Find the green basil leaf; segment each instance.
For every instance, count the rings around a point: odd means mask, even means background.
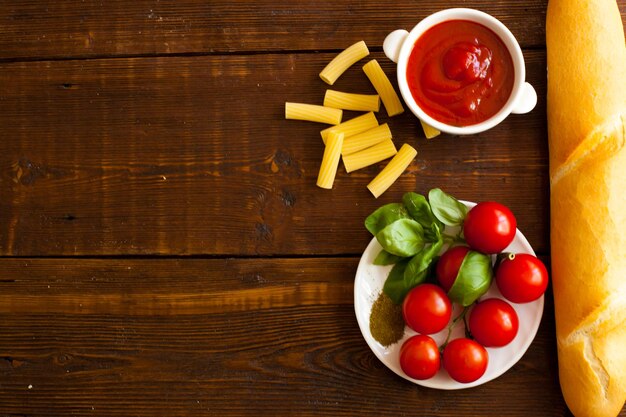
[[[395,264],[403,258],[392,254],[391,254],[383,249],[376,257],[373,262],[374,265],[384,266],[389,265]]]
[[[437,225],[439,231],[443,230],[444,226],[434,215],[428,202],[424,196],[413,192],[404,193],[403,199],[403,203],[411,217],[419,223],[424,229],[426,238],[430,241],[435,242],[438,240],[436,235],[431,232],[433,225]]]
[[[387,226],[397,220],[411,218],[403,204],[399,203],[391,203],[382,206],[376,210],[365,219],[365,228],[374,236]]]
[[[425,246],[424,233],[422,226],[417,222],[411,219],[399,219],[387,226],[376,234],[376,238],[383,249],[392,254],[403,257],[409,257],[418,253]]]
[[[443,240],[442,233],[441,234],[442,231],[445,227],[442,223],[437,220],[437,222],[432,224],[429,228],[425,228],[424,234],[426,239],[431,242],[435,243],[440,240]]]
[[[465,307],[470,305],[487,292],[491,285],[493,276],[493,272],[490,257],[479,252],[469,251],[465,257],[462,263],[455,281],[448,293],[449,298]]]
[[[404,276],[405,284],[408,288],[412,288],[419,284],[423,283],[426,279],[433,260],[439,253],[443,245],[443,240],[439,240],[427,248],[424,248],[409,261],[404,272]]]
[[[404,259],[396,264],[391,270],[383,286],[383,292],[390,297],[391,300],[396,304],[401,304],[409,290],[406,286],[404,280],[404,272],[409,259]]]
[[[438,188],[436,188],[429,191],[429,200],[434,216],[447,226],[458,226],[462,224],[468,211],[466,206],[453,197],[447,194]]]

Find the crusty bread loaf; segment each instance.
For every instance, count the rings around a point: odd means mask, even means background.
[[[551,232],[552,274],[558,346],[560,383],[566,403],[575,416],[615,416],[621,411],[626,397],[626,92],[626,50],[623,25],[615,0],[549,0],[546,25],[548,77],[548,121],[551,191]]]

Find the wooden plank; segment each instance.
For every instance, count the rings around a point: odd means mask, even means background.
[[[103,1],[98,0],[41,2],[34,0],[0,2],[0,59],[56,58],[184,53],[214,53],[252,51],[336,50],[345,48],[358,40],[364,40],[373,47],[381,47],[384,37],[390,32],[399,28],[410,29],[426,16],[436,11],[450,7],[450,2],[434,0],[418,3],[406,0],[390,2],[351,0],[339,2],[330,0],[312,2],[304,0],[219,1],[187,0],[174,1],[140,0],[129,2],[121,0]],[[523,46],[540,46],[545,44],[545,16],[546,0],[529,0],[522,3],[478,0],[464,6],[480,9],[492,14],[507,24]]]
[[[4,259],[0,265],[0,405],[3,415],[108,415],[112,416],[193,415],[372,415],[395,416],[399,414],[452,416],[465,415],[503,416],[508,415],[559,416],[567,415],[556,377],[556,349],[552,297],[548,293],[544,316],[536,339],[517,365],[498,379],[475,389],[448,392],[422,388],[400,379],[375,358],[360,334],[353,311],[352,286],[358,258],[320,258],[316,259],[152,259],[148,260],[86,259]],[[305,293],[316,287],[316,295],[307,300]],[[25,306],[38,306],[35,311],[27,312]],[[217,297],[223,301],[217,309]]]
[[[74,268],[72,261],[66,259],[46,260],[4,260],[0,270],[0,313],[23,314],[33,313],[38,314],[77,315],[104,314],[134,316],[170,316],[224,314],[282,308],[305,307],[315,305],[329,305],[350,304],[353,299],[353,281],[356,271],[355,260],[351,258],[321,258],[308,260],[260,259],[217,259],[211,260],[189,259],[158,259],[133,261],[110,259],[81,259]],[[330,268],[329,277],[311,268]]]
[[[365,187],[385,163],[349,174],[341,168],[332,192],[315,187],[323,146],[318,131],[326,125],[284,119],[284,101],[321,103],[326,87],[317,74],[333,54],[277,54],[265,55],[7,63],[0,65],[0,228],[0,254],[21,256],[142,254],[191,255],[359,254],[371,239],[363,226],[363,219],[379,205],[400,199],[405,191],[427,192],[431,187],[441,187],[459,198],[476,201],[494,199],[510,206],[518,217],[519,225],[538,252],[548,253],[548,212],[547,147],[544,100],[529,115],[513,116],[487,134],[458,138],[444,136],[427,142],[416,119],[409,112],[389,120],[384,111],[378,115],[380,123],[389,122],[398,146],[407,141],[421,152],[408,171],[390,191],[376,201]],[[529,80],[535,85],[540,97],[545,97],[545,52],[532,50],[526,54]],[[354,67],[337,82],[335,89],[354,92],[375,92],[358,66]],[[393,64],[374,52],[388,74],[393,74]]]

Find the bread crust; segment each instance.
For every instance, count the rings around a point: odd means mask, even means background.
[[[551,177],[567,163],[574,163],[593,146],[592,133],[611,119],[624,114],[626,83],[626,55],[623,26],[616,0],[549,0],[546,21],[548,76],[548,130],[550,138],[559,138],[549,142]]]
[[[548,64],[548,121],[551,191],[551,241],[552,277],[555,305],[560,381],[564,397],[572,413],[578,417],[617,416],[626,401],[626,114],[626,49],[620,13],[615,0],[549,0],[546,28]]]

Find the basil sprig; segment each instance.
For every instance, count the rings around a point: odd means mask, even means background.
[[[404,195],[401,203],[392,203],[381,206],[365,219],[365,227],[374,236],[383,248],[374,261],[374,265],[394,265],[387,278],[383,290],[393,301],[399,304],[411,289],[432,277],[435,263],[444,242],[444,233],[446,226],[461,226],[467,212],[466,207],[453,197],[438,189],[434,189],[429,192],[428,199],[422,195],[410,191]]]

